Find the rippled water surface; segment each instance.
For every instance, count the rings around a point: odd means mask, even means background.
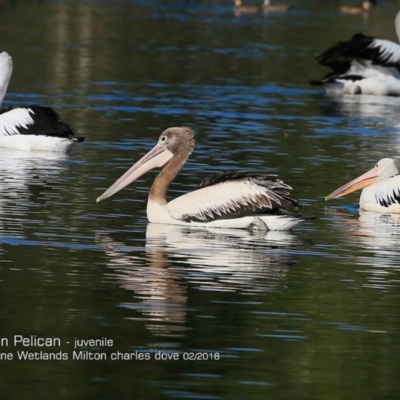
[[[1,390],[7,398],[192,399],[399,399],[400,321],[400,221],[397,217],[358,212],[357,194],[325,204],[324,197],[334,189],[370,168],[378,159],[400,154],[400,99],[372,97],[329,98],[308,81],[321,78],[327,71],[316,63],[315,56],[335,41],[346,39],[358,31],[394,40],[395,2],[383,2],[368,16],[341,16],[334,3],[312,0],[290,0],[295,9],[285,15],[235,15],[230,1],[36,1],[2,1],[0,8],[1,49],[13,55],[14,71],[4,105],[37,103],[51,105],[87,139],[68,155],[0,151],[0,298]],[[207,174],[232,169],[278,173],[283,180],[293,186],[293,195],[302,201],[304,215],[314,217],[290,233],[266,233],[219,229],[211,230],[148,224],[145,212],[147,195],[155,173],[150,173],[110,199],[96,205],[95,199],[120,175],[154,145],[159,134],[168,127],[187,125],[196,131],[196,149],[169,190],[171,198],[193,188]],[[55,346],[40,347],[37,338],[56,338]],[[21,351],[40,360],[23,361]],[[13,343],[24,336],[30,344]],[[104,339],[94,344],[86,340]]]

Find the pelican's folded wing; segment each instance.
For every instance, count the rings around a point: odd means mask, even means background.
[[[173,200],[167,204],[168,212],[172,218],[188,222],[208,222],[220,219],[230,219],[259,214],[271,214],[281,212],[294,212],[298,210],[299,202],[288,195],[291,187],[283,182],[275,175],[254,176],[243,173],[236,173],[228,172],[209,177],[200,184],[196,190]]]

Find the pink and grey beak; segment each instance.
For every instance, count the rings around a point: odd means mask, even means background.
[[[333,199],[345,196],[346,195],[370,185],[377,181],[378,177],[377,172],[375,166],[374,168],[355,179],[347,183],[325,197],[325,200]]]
[[[134,181],[153,168],[162,167],[170,160],[171,160],[174,155],[165,145],[159,143],[136,163],[127,171],[111,186],[99,197],[97,198],[96,202],[99,202],[111,196],[119,191]]]

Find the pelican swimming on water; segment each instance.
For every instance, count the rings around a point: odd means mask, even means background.
[[[338,198],[363,188],[360,198],[359,205],[362,210],[384,213],[400,213],[400,161],[390,158],[382,159],[369,171],[341,187],[330,194],[325,198],[326,200]]]
[[[325,66],[330,67],[333,71],[329,73],[320,81],[312,81],[313,84],[322,85],[328,94],[378,95],[400,96],[400,45],[391,41],[367,36],[361,33],[357,33],[350,40],[337,43],[318,56],[316,61]],[[395,18],[395,27],[397,35],[400,41],[400,11]]]
[[[27,107],[10,108],[0,111],[0,147],[11,148],[21,150],[39,150],[64,152],[68,151],[74,142],[82,142],[84,138],[75,136],[75,130],[61,120],[60,116],[51,108],[37,105],[31,105]],[[8,53],[2,52],[0,55],[0,107],[6,93],[11,76],[13,67],[12,60]]]
[[[298,213],[299,201],[291,197],[289,192],[292,188],[283,182],[275,175],[248,174],[241,172],[227,172],[213,175],[203,180],[193,191],[167,202],[166,193],[170,184],[177,175],[194,149],[194,133],[189,127],[174,127],[166,130],[161,134],[155,147],[135,164],[98,198],[97,202],[106,199],[137,179],[149,170],[158,167],[163,168],[154,181],[149,194],[147,208],[147,217],[150,222],[181,225],[234,228],[251,228],[269,230],[289,230],[303,220]]]

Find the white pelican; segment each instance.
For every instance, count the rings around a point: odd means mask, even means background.
[[[320,81],[314,81],[311,83],[323,85],[327,93],[336,94],[350,94],[385,95],[400,96],[400,45],[391,41],[371,37],[358,33],[353,36],[350,40],[337,43],[317,57],[318,62],[323,65],[331,68],[333,71],[329,73]],[[397,35],[400,41],[400,11],[395,18],[395,27]]]
[[[36,105],[31,105],[27,107],[10,108],[0,111],[0,147],[11,148],[21,150],[39,150],[67,152],[74,142],[82,142],[84,138],[75,136],[75,132],[68,124],[64,123],[56,112],[49,107],[45,107]],[[12,72],[13,65],[12,60],[8,53],[2,52],[0,55],[0,107],[5,96]]]
[[[369,12],[372,7],[376,2],[377,1],[371,0],[364,0],[361,6],[357,6],[345,5],[339,7],[339,9],[342,13],[349,14],[363,14]]]
[[[262,6],[262,9],[267,12],[285,12],[291,9],[291,6],[287,4],[279,3],[271,4],[270,0],[264,0],[264,2]]]
[[[166,130],[160,135],[157,145],[134,165],[97,199],[98,202],[114,194],[150,170],[157,167],[164,167],[155,179],[150,191],[147,206],[147,217],[150,222],[167,224],[233,228],[251,228],[269,230],[289,230],[299,223],[302,219],[298,213],[299,201],[289,196],[289,192],[292,188],[283,182],[275,175],[252,175],[241,172],[226,172],[210,176],[201,182],[195,190],[167,202],[166,195],[168,187],[183,166],[194,147],[194,133],[189,127],[174,127]]]
[[[357,190],[364,188],[361,194],[359,203],[362,210],[383,213],[400,213],[400,161],[389,158],[383,158],[372,169],[359,177],[344,185],[330,194],[324,199],[328,200],[344,196]]]

